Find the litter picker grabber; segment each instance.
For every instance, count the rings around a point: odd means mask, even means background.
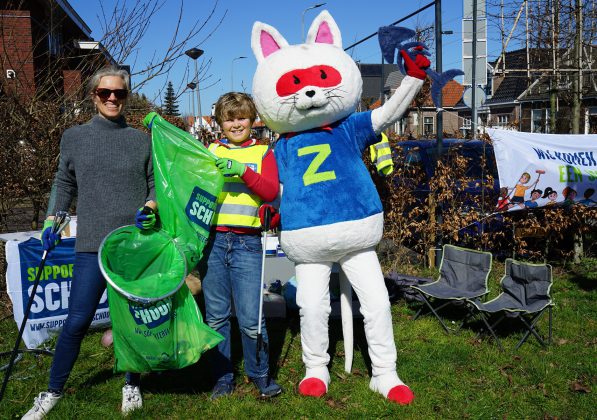
[[[268,351],[267,344],[263,342],[262,330],[263,302],[263,294],[265,271],[265,264],[267,247],[267,232],[269,231],[271,219],[271,215],[269,206],[265,206],[263,216],[263,241],[261,277],[260,286],[260,297],[259,306],[258,325],[257,338],[256,355],[257,363],[260,363],[260,358],[259,354],[262,349],[266,352]]]
[[[32,289],[19,331],[4,377],[2,388],[0,391],[0,402],[3,399],[10,375],[15,362],[16,357],[19,352],[19,347],[34,299],[41,275],[42,274],[49,251],[44,249],[42,256],[32,288]],[[69,223],[71,219],[67,212],[60,211],[56,213],[51,229],[54,234],[59,235]]]

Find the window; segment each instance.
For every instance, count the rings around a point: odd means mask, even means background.
[[[504,127],[508,126],[509,122],[509,114],[504,114],[500,115],[497,115],[497,126],[500,127]]]
[[[50,32],[49,34],[48,32],[48,50],[50,55],[56,56],[62,53],[62,35],[59,33],[54,32]]]
[[[549,133],[549,124],[550,120],[549,109],[532,109],[531,112],[531,132],[540,133]]]
[[[426,135],[430,134],[434,132],[434,117],[430,116],[432,117],[424,117],[424,132]]]
[[[408,117],[403,117],[399,120],[399,124],[398,131],[397,129],[398,134],[402,135],[406,133],[408,128]]]
[[[466,136],[471,129],[472,127],[472,123],[471,118],[462,117],[460,120],[462,123],[460,130],[462,133],[462,135]]]
[[[488,99],[491,98],[493,90],[493,79],[490,74],[488,74],[487,79],[487,84],[484,89],[486,95]]]
[[[415,113],[410,113],[410,115],[412,119],[412,125],[414,126],[418,126],[419,123],[418,118],[418,113],[414,112]]]

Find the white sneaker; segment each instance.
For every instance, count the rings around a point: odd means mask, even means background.
[[[133,411],[142,407],[142,397],[141,392],[139,386],[135,386],[126,384],[122,389],[122,402],[121,411],[125,416]]]
[[[22,420],[40,420],[44,418],[48,413],[56,404],[61,397],[61,395],[57,395],[51,392],[41,392],[34,400],[34,404],[32,408],[22,417]]]

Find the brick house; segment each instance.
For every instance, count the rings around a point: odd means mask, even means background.
[[[437,110],[431,98],[430,92],[426,88],[426,93],[423,99],[420,107],[418,108],[414,100],[406,114],[398,121],[394,125],[390,130],[399,135],[411,135],[417,137],[428,137],[436,135],[436,128]],[[443,132],[449,135],[451,135],[459,130],[459,117],[455,107],[459,103],[465,88],[455,80],[451,80],[442,88],[443,128]],[[397,70],[390,73],[387,78],[385,84],[386,88],[384,92],[385,100],[389,98],[399,86],[405,76]],[[381,101],[377,99],[369,108],[374,109],[380,106]]]
[[[558,86],[554,85],[552,74],[544,73],[535,75],[533,82],[516,98],[520,104],[520,131],[549,133],[551,113],[550,95],[553,86],[556,90],[556,133],[568,133],[572,131],[572,101],[573,79],[577,77],[577,72],[561,72],[558,81]],[[580,132],[586,134],[597,133],[597,69],[590,71],[583,71],[580,121]],[[583,68],[589,70],[592,63],[597,62],[597,45],[587,45],[583,48],[585,53],[592,57],[587,60],[587,56],[583,56]],[[574,69],[578,68],[571,62],[572,50],[562,52],[562,57],[560,65],[560,69]]]
[[[494,61],[488,65],[488,76],[487,97],[478,110],[478,122],[480,127],[484,126],[505,127],[525,132],[550,132],[550,93],[554,82],[551,71],[544,71],[552,68],[551,49],[529,49],[529,59],[530,79],[527,75],[527,53],[525,48],[505,53],[505,63]],[[583,72],[583,81],[581,107],[581,132],[592,133],[597,132],[597,71]],[[574,72],[561,71],[559,79],[556,120],[556,133],[567,133],[571,132],[571,101],[572,77],[576,76]],[[461,128],[464,133],[470,130],[471,110],[461,102],[457,107],[458,112],[461,117]],[[570,59],[571,50],[561,51],[560,69],[576,69]],[[586,46],[586,50],[591,52],[593,60],[583,60],[585,66],[597,61],[597,46]],[[531,69],[543,69],[543,71],[535,71]]]
[[[0,97],[6,95],[14,95],[24,100],[34,97],[42,98],[51,97],[57,94],[73,101],[81,99],[82,91],[81,86],[97,67],[110,63],[116,64],[102,46],[91,37],[91,30],[66,0],[25,0],[17,2],[4,2],[0,8]]]

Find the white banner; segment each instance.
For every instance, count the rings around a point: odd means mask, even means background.
[[[496,209],[498,211],[510,211],[556,205],[566,205],[577,203],[589,206],[597,206],[597,135],[572,135],[528,133],[496,129],[488,129],[493,145],[499,175],[500,195]]]
[[[23,335],[23,340],[29,349],[38,347],[61,330],[68,313],[68,305],[75,254],[74,250],[75,238],[65,239],[49,254],[37,289]],[[18,328],[20,328],[41,258],[42,250],[39,238],[33,237],[25,241],[10,240],[6,242],[6,253],[7,269],[6,276],[8,293],[13,305],[14,318]],[[110,321],[107,300],[107,294],[104,292],[92,323],[92,328],[110,326]]]

